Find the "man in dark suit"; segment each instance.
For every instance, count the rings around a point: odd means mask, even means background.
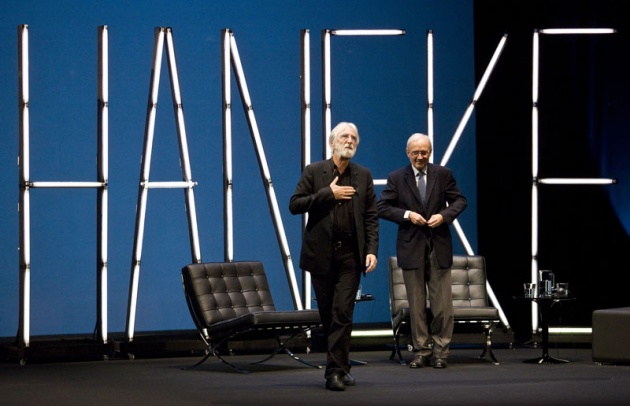
[[[299,267],[310,273],[327,345],[327,360],[325,374],[326,388],[337,392],[357,383],[350,373],[349,355],[354,306],[361,275],[373,271],[377,263],[379,222],[372,176],[368,169],[350,161],[357,149],[359,138],[357,127],[353,123],[341,122],[331,132],[329,140],[333,158],[314,163],[305,167],[288,206],[292,214],[308,213],[308,222],[304,230]]]
[[[445,368],[453,331],[453,316],[450,268],[453,260],[452,239],[449,226],[467,206],[467,200],[457,186],[451,170],[445,167],[429,163],[432,147],[429,137],[417,132],[408,139],[406,152],[411,164],[388,174],[387,184],[377,205],[379,217],[398,224],[396,251],[398,264],[402,269],[410,310],[411,337],[415,358],[410,364],[411,369],[429,365],[432,356],[434,368]],[[429,329],[426,317],[427,290],[433,318]]]

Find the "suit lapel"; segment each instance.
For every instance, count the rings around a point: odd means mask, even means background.
[[[322,180],[322,184],[324,188],[329,185],[330,185],[333,179],[333,166],[334,164],[331,158],[324,162],[321,174]],[[332,231],[332,225],[334,221],[334,210],[329,210],[329,216],[331,227]]]
[[[406,173],[405,171],[405,181],[409,187],[411,191],[411,192],[418,202],[420,205],[421,203],[421,199],[418,188],[414,171],[411,166],[412,165],[408,165]]]
[[[358,194],[359,190],[359,186],[360,182],[359,176],[359,172],[355,165],[351,162],[350,163],[349,167],[351,171],[351,186],[354,187]]]
[[[431,192],[435,184],[436,179],[435,178],[435,173],[431,164],[427,164],[426,173],[427,173],[426,178],[427,182],[426,189],[426,197],[427,205],[430,200],[431,194]]]
[[[330,185],[333,179],[333,165],[332,159],[328,159],[324,165],[321,173],[323,185]]]

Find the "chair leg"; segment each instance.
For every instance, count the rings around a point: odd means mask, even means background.
[[[321,365],[317,365],[309,362],[300,358],[290,351],[288,348],[284,348],[284,352],[286,352],[290,357],[299,362],[303,364],[317,369],[321,369],[322,367]]]
[[[206,361],[211,355],[215,355],[213,349],[212,350],[209,346],[205,351],[205,355],[202,359],[192,366],[189,368],[194,368],[200,365]]]
[[[265,358],[261,360],[254,362],[250,363],[253,364],[260,364],[265,362],[272,358],[276,355],[281,351],[283,350],[283,346],[281,342],[279,342],[279,345],[275,348],[273,352]]]
[[[485,345],[482,353],[479,358],[485,359],[486,355],[489,355],[492,361],[496,365],[500,364],[494,354],[492,347],[491,337],[495,324],[494,323],[484,325]]]
[[[389,358],[392,361],[399,351],[397,341],[395,336],[394,334],[393,340],[393,344],[392,351]]]
[[[281,352],[284,352],[292,358],[297,361],[305,365],[315,368],[323,368],[319,365],[316,365],[304,360],[300,358],[288,349],[287,346],[289,341],[304,331],[298,331],[298,332],[290,336],[284,343],[280,337],[276,337],[278,345],[272,353],[268,356],[260,361],[254,362],[251,364],[259,364],[264,362],[272,358],[277,354]]]
[[[226,360],[221,356],[217,350],[220,346],[230,338],[232,338],[232,335],[222,340],[214,345],[211,345],[208,341],[204,340],[208,346],[205,352],[206,352],[205,356],[202,359],[192,366],[184,369],[191,369],[195,368],[205,362],[210,356],[214,356],[220,360],[223,363],[235,370],[241,373],[246,374],[250,373],[250,371],[236,366]]]
[[[393,336],[394,343],[394,347],[391,354],[389,359],[392,360],[395,354],[397,356],[400,364],[402,365],[406,365],[406,363],[403,358],[400,349],[399,335],[397,330],[394,330],[394,338]]]
[[[192,366],[184,369],[192,369],[204,363],[210,356],[214,356],[222,362],[238,372],[246,374],[252,371],[238,367],[224,359],[217,350],[221,345],[239,334],[234,334],[225,338],[213,345],[211,344],[204,338],[204,342],[208,345],[205,356],[202,359]],[[319,365],[313,364],[300,358],[292,352],[286,347],[289,341],[304,331],[299,331],[291,336],[284,342],[280,337],[276,337],[278,345],[270,355],[259,361],[250,364],[260,364],[270,359],[282,351],[289,355],[293,359],[308,366],[315,368],[323,368]]]
[[[230,367],[235,370],[241,373],[246,374],[250,373],[250,371],[242,368],[240,368],[232,364],[226,360],[218,353],[213,349],[211,352],[215,356],[222,362]]]

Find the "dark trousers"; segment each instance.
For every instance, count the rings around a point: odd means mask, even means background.
[[[438,269],[435,253],[432,249],[427,255],[428,259],[425,263],[424,267],[412,269],[403,269],[403,276],[408,298],[410,310],[410,322],[413,351],[421,355],[429,357],[432,355],[437,358],[447,358],[452,337],[454,320],[452,302],[452,281],[450,268],[444,269]],[[427,324],[427,312],[426,308],[427,292],[432,315],[430,328]]]
[[[316,296],[320,316],[322,320],[324,337],[327,350],[327,359],[325,375],[326,380],[336,373],[342,374],[349,373],[351,367],[349,357],[353,317],[356,295],[360,281],[361,271],[357,251],[353,244],[343,244],[334,250],[329,273],[324,275],[312,275],[312,283]]]

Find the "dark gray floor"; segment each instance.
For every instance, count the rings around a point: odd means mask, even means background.
[[[323,370],[307,367],[281,354],[261,365],[248,364],[261,359],[261,355],[244,355],[228,356],[229,361],[251,369],[252,373],[242,374],[235,372],[215,358],[211,358],[194,370],[181,369],[192,365],[200,358],[196,356],[99,360],[71,362],[28,363],[21,367],[17,362],[4,360],[0,364],[0,404],[6,405],[214,405],[526,405],[627,405],[630,401],[630,366],[597,364],[591,361],[591,350],[587,348],[552,348],[550,356],[567,359],[571,363],[552,365],[527,364],[522,361],[541,356],[540,348],[501,348],[494,351],[501,365],[494,365],[478,358],[481,349],[465,347],[451,349],[448,369],[442,370],[428,368],[413,370],[389,359],[389,350],[353,352],[352,357],[368,364],[353,367],[352,372],[359,383],[343,392],[332,392],[324,389]],[[322,353],[298,354],[303,359],[320,363],[324,358]],[[411,354],[405,351],[404,356],[409,359]]]

